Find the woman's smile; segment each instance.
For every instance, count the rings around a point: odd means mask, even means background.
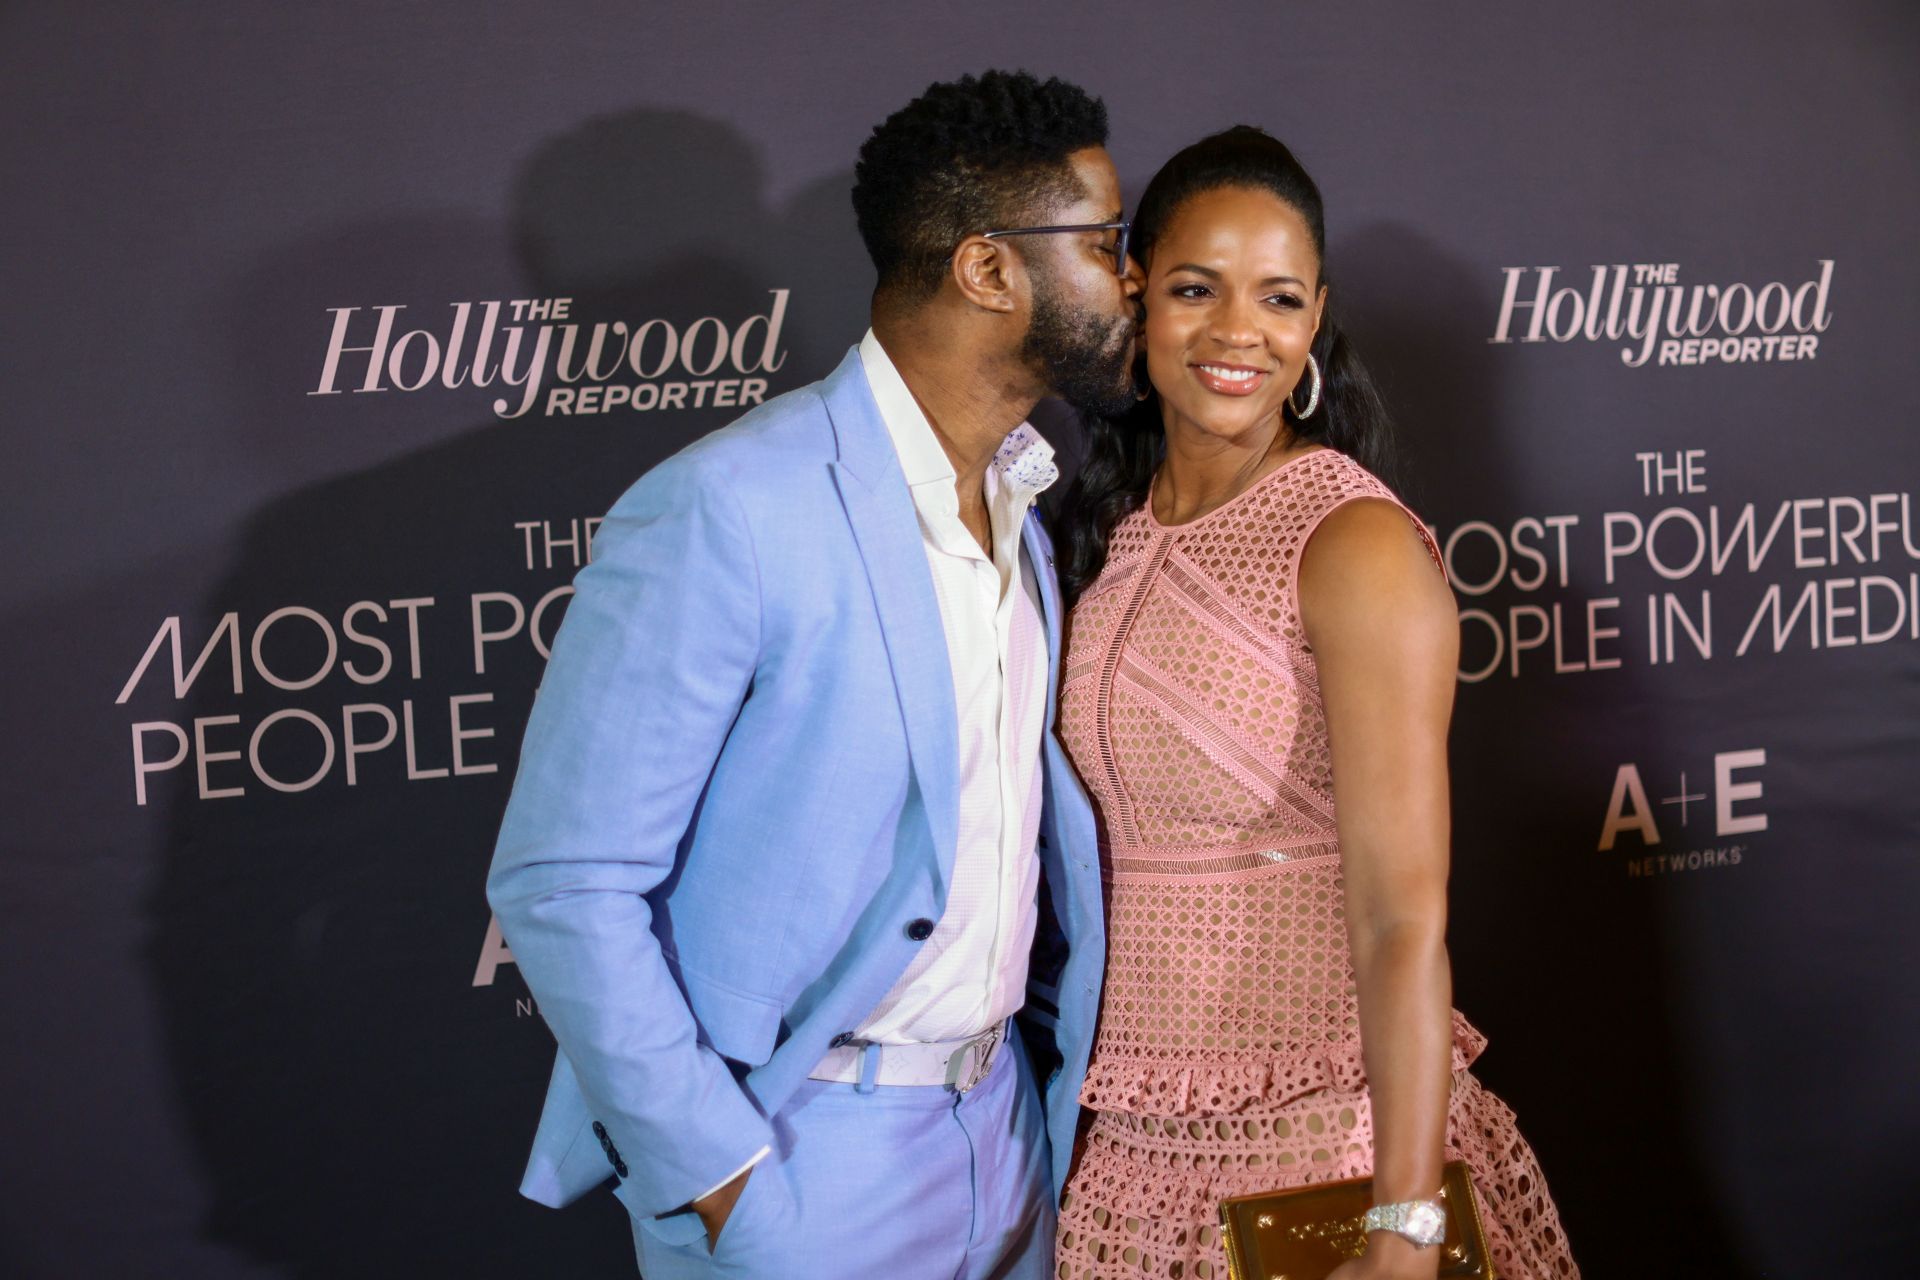
[[[1238,397],[1252,395],[1270,376],[1266,370],[1238,364],[1215,362],[1191,364],[1199,382],[1210,391],[1219,394]]]

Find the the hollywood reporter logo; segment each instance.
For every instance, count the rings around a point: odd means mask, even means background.
[[[508,393],[492,401],[493,412],[502,419],[519,419],[544,398],[544,415],[592,415],[611,411],[750,406],[764,401],[771,375],[786,362],[780,343],[790,290],[773,288],[769,310],[733,321],[706,315],[681,326],[660,317],[633,326],[623,320],[586,325],[572,318],[572,298],[454,303],[443,330],[421,327],[399,332],[404,305],[327,308],[334,320],[317,385],[308,396],[496,386]]]
[[[1625,366],[1689,365],[1813,359],[1832,318],[1829,307],[1834,260],[1821,259],[1815,277],[1793,285],[1778,280],[1755,286],[1743,282],[1680,284],[1678,263],[1594,265],[1590,282],[1564,277],[1559,266],[1504,267],[1505,285],[1491,344],[1626,340],[1618,352]]]

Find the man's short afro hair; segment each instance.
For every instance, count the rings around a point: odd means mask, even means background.
[[[1030,224],[1053,208],[1081,197],[1067,160],[1076,151],[1104,145],[1109,134],[1105,103],[1076,86],[1053,77],[1043,82],[1027,72],[990,71],[935,85],[880,124],[860,150],[852,196],[859,231],[876,268],[879,289],[922,301],[937,291],[953,249],[966,236],[1005,227]]]

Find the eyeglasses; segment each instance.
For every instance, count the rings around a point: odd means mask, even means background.
[[[1125,220],[1093,224],[1056,225],[1006,229],[982,233],[985,238],[994,238],[1024,235],[1104,231],[1117,232],[1114,244],[1097,246],[1103,251],[1113,253],[1116,275],[1126,276],[1128,256],[1127,252],[1130,224]]]

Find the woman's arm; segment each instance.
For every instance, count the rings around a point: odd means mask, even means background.
[[[1450,1086],[1451,980],[1445,943],[1449,818],[1446,741],[1457,667],[1458,619],[1452,595],[1404,511],[1385,501],[1359,500],[1340,506],[1324,520],[1304,551],[1299,577],[1301,615],[1318,667],[1331,745],[1333,784],[1346,887],[1347,922],[1374,1122],[1375,1199],[1379,1204],[1432,1197],[1440,1185]],[[1365,1259],[1342,1268],[1337,1276],[1432,1276],[1438,1267],[1438,1248],[1418,1250],[1397,1234],[1374,1233]]]

